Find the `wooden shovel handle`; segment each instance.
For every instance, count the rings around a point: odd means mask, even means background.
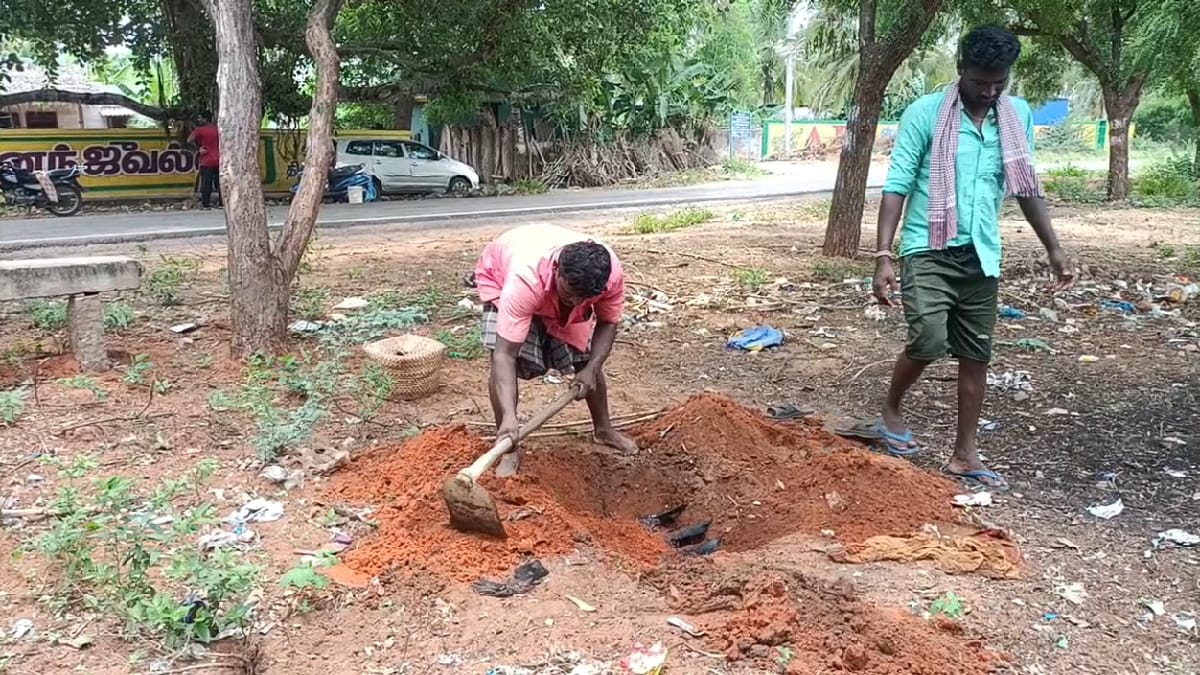
[[[578,387],[573,385],[557,398],[544,408],[535,413],[528,422],[519,429],[515,440],[507,436],[499,439],[488,452],[478,458],[473,464],[459,472],[457,477],[459,481],[466,483],[474,483],[485,472],[503,455],[511,450],[515,442],[519,442],[540,427],[575,400],[578,394]]]

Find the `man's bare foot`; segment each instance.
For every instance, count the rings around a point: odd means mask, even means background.
[[[593,437],[595,442],[602,445],[614,448],[625,454],[636,454],[640,450],[633,440],[611,428],[606,429],[596,429]]]
[[[519,472],[521,460],[521,454],[520,450],[514,450],[502,456],[497,464],[496,473],[497,477],[502,478],[509,478],[514,476]]]
[[[965,459],[953,456],[944,468],[945,472],[953,476],[973,481],[994,489],[1003,490],[1009,487],[1007,481],[1001,476],[985,466],[976,454],[973,458]]]

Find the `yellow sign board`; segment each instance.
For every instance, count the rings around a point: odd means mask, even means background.
[[[48,129],[44,130],[15,129],[0,131],[0,162],[9,161],[26,170],[51,170],[81,165],[86,170],[81,182],[90,199],[185,198],[196,192],[197,164],[195,154],[161,129]],[[260,136],[259,157],[264,191],[270,194],[288,193],[300,172],[304,159],[307,134],[305,130],[263,130]],[[347,130],[337,132],[338,137],[351,136],[358,139],[403,140],[411,138],[411,132],[403,130]]]

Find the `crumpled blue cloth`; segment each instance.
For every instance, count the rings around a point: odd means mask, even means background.
[[[782,331],[768,325],[760,325],[739,332],[729,339],[727,347],[753,352],[780,346],[784,340],[784,335]]]

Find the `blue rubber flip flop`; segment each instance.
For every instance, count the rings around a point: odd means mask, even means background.
[[[913,456],[919,453],[920,449],[918,446],[909,446],[913,441],[912,431],[908,430],[902,434],[891,432],[881,419],[876,421],[875,428],[884,444],[884,451],[891,456],[903,458]]]
[[[949,476],[963,480],[970,481],[989,489],[1000,491],[1004,491],[1009,489],[1009,485],[1005,479],[997,473],[987,469],[973,470],[961,473],[957,473],[943,468],[944,473]],[[997,481],[1001,484],[996,485],[986,482],[981,479],[989,479]]]

